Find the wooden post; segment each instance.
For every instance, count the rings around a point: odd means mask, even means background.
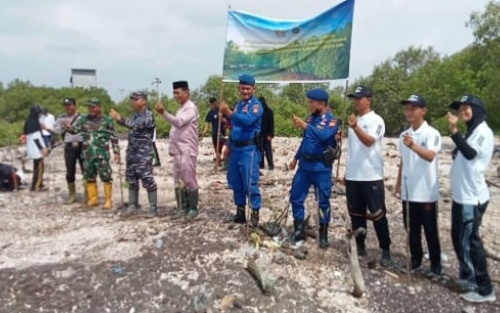
[[[347,104],[347,96],[349,84],[349,80],[347,78],[346,82],[343,101],[343,106],[342,119],[340,131],[341,133],[340,139],[337,143],[339,149],[342,149],[342,141],[344,137],[344,130],[346,122],[347,116],[347,111],[348,113],[346,102]],[[337,161],[337,165],[335,178],[335,182],[338,182],[339,176],[340,162],[341,156]]]

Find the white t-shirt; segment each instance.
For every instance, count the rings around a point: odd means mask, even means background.
[[[382,146],[382,142],[385,132],[385,124],[382,118],[372,111],[362,116],[358,116],[357,124],[361,129],[376,140],[370,147],[364,145],[351,127],[348,131],[348,150],[346,168],[346,180],[357,181],[374,181],[383,179],[383,167]]]
[[[413,202],[425,203],[438,201],[439,197],[438,166],[438,154],[441,149],[441,137],[439,132],[425,122],[416,130],[413,130],[412,127],[402,133],[399,138],[399,151],[402,161],[401,198]],[[412,136],[415,144],[420,146],[428,150],[434,151],[436,154],[435,158],[430,162],[422,158],[415,152],[406,146],[403,141],[406,134]],[[405,177],[408,188],[408,198],[405,183]]]
[[[46,116],[42,115],[41,115],[39,119],[41,125],[42,124],[49,130],[54,130],[55,118],[52,114],[48,113]],[[44,129],[42,132],[43,136],[48,136],[52,134],[48,131]]]
[[[35,140],[38,140],[42,148],[46,148],[45,145],[44,141],[42,137],[42,133],[40,131],[36,131],[36,132],[29,134],[26,135],[26,141],[27,157],[30,159],[34,160],[39,159],[43,157],[42,152],[38,146],[36,144]]]
[[[489,191],[485,180],[484,173],[489,165],[492,158],[494,147],[494,135],[492,131],[484,121],[477,127],[466,141],[477,153],[476,157],[472,160],[468,160],[463,156],[461,152],[458,152],[452,164],[450,172],[450,181],[452,197],[453,201],[461,204],[470,205],[474,205],[483,204],[489,200]]]

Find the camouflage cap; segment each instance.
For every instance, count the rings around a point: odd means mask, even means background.
[[[91,106],[92,107],[96,106],[101,105],[101,100],[97,98],[92,98],[87,101],[87,106]]]

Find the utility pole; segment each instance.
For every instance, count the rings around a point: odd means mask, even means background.
[[[122,102],[124,99],[123,94],[124,96],[125,89],[121,88],[123,89],[119,89],[120,95],[120,100],[118,101]]]
[[[152,85],[155,85],[156,83],[157,95],[158,101],[161,101],[160,86],[161,83],[162,85],[162,82],[160,78],[158,77],[156,77],[152,83]]]

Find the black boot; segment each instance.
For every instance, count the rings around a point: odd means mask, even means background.
[[[240,207],[238,206],[236,210],[236,214],[233,221],[238,224],[244,224],[246,223],[245,208],[246,207]]]
[[[148,198],[150,206],[150,208],[149,217],[153,218],[158,216],[157,196],[157,192],[156,190],[154,191],[149,191],[148,194]]]
[[[320,224],[319,233],[319,246],[321,249],[325,249],[329,247],[330,245],[328,241],[328,228],[329,224],[328,223]]]
[[[252,210],[251,217],[251,228],[253,229],[257,229],[259,222],[259,210]]]
[[[306,239],[305,230],[305,224],[304,220],[294,220],[294,241],[296,242],[301,241]]]

